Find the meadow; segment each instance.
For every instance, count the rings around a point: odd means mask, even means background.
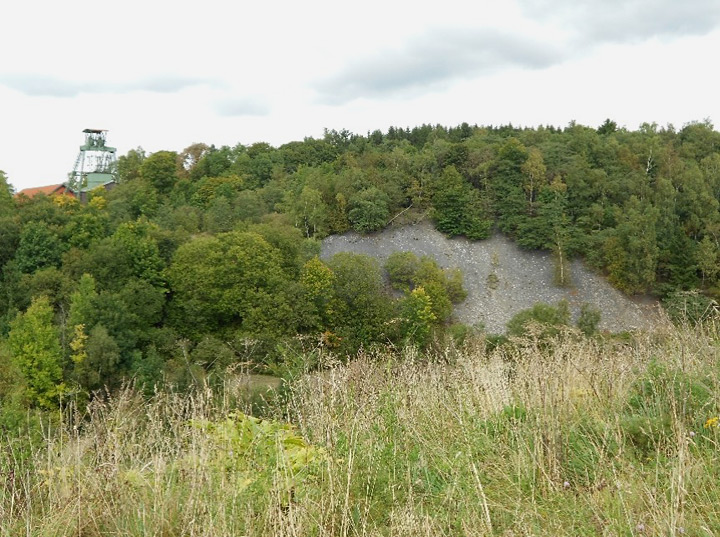
[[[360,352],[350,360],[340,360],[318,347],[297,358],[323,367],[290,375],[276,391],[249,393],[247,380],[229,374],[220,386],[203,385],[187,391],[162,390],[149,397],[130,386],[78,408],[71,400],[50,419],[27,414],[16,431],[3,430],[0,446],[0,536],[33,536],[383,536],[712,536],[720,533],[720,433],[718,429],[720,385],[720,322],[712,319],[703,325],[622,337],[600,336],[589,339],[571,328],[548,340],[532,332],[493,349],[481,335],[460,346],[434,344],[429,350],[378,348]]]

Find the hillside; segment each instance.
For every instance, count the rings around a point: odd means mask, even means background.
[[[179,151],[163,150],[148,154],[140,147],[117,158],[116,188],[91,192],[86,203],[64,196],[13,196],[10,179],[0,172],[0,389],[0,402],[12,401],[17,411],[30,408],[54,409],[68,393],[79,393],[89,400],[97,389],[114,391],[133,378],[149,392],[163,382],[184,387],[209,379],[223,379],[227,368],[246,363],[260,371],[277,373],[296,366],[307,346],[320,345],[343,359],[379,345],[428,347],[433,341],[461,340],[474,323],[500,333],[516,311],[556,326],[570,322],[570,308],[553,306],[564,297],[576,316],[583,303],[596,305],[580,323],[592,333],[599,312],[604,330],[618,331],[651,327],[656,304],[626,297],[653,296],[696,321],[720,295],[720,135],[709,122],[688,124],[679,129],[648,124],[633,132],[608,122],[599,129],[573,124],[564,129],[503,126],[420,126],[359,135],[343,131],[274,147],[264,143],[219,147],[198,143]],[[349,252],[333,256],[338,249],[366,251],[381,258],[393,249],[411,251],[394,257],[386,281],[376,260]],[[576,263],[564,288],[554,286],[558,266],[565,270],[568,259],[583,259],[603,280]],[[416,215],[426,215],[420,227],[382,230]],[[433,260],[459,269],[443,271]],[[461,284],[461,271],[468,285],[469,299]],[[422,261],[412,251],[432,255]]]
[[[415,224],[388,228],[372,235],[363,235],[353,232],[328,237],[322,243],[321,256],[325,259],[344,251],[373,256],[382,261],[395,251],[411,251],[417,255],[434,257],[442,268],[456,267],[461,269],[468,298],[454,310],[457,321],[472,325],[482,323],[490,333],[501,333],[512,316],[538,302],[555,303],[563,299],[569,302],[572,313],[576,317],[582,304],[589,303],[599,308],[602,313],[601,329],[616,331],[651,328],[663,322],[658,301],[646,297],[630,298],[616,289],[602,276],[586,268],[580,259],[571,264],[571,285],[559,288],[554,282],[554,267],[549,253],[523,250],[500,233],[486,240],[474,241],[459,237],[448,239],[426,220]]]

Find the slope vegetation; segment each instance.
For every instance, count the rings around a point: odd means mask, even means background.
[[[458,321],[470,325],[481,323],[491,333],[503,332],[506,324],[516,313],[538,302],[555,303],[563,299],[568,301],[573,315],[577,316],[583,303],[593,304],[602,312],[601,329],[616,331],[652,328],[662,322],[659,303],[647,297],[631,298],[617,290],[600,275],[587,269],[578,259],[569,266],[570,282],[565,287],[555,284],[555,268],[550,255],[545,252],[523,250],[499,233],[486,240],[474,241],[459,237],[448,239],[425,220],[415,224],[388,228],[372,235],[363,235],[353,232],[328,237],[323,241],[321,253],[325,259],[344,251],[368,255],[384,261],[392,252],[410,251],[418,255],[433,257],[443,268],[456,267],[461,269],[468,295],[464,303],[457,307],[455,313]]]

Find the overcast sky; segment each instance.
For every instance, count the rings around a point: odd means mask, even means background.
[[[108,141],[121,155],[140,145],[149,153],[165,149],[179,151],[196,141],[221,146],[267,141],[273,145],[323,135],[323,128],[365,133],[377,129],[440,123],[449,126],[461,123],[565,126],[571,120],[598,127],[607,117],[632,130],[645,121],[680,126],[694,120],[720,121],[720,99],[717,57],[720,47],[720,0],[438,0],[342,2],[338,0],[247,2],[239,0],[159,0],[89,1],[25,0],[0,6],[0,165],[17,189],[62,182],[73,167],[85,128],[109,129]]]

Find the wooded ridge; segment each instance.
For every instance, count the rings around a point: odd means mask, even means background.
[[[709,122],[693,122],[678,129],[647,124],[632,132],[609,120],[597,129],[579,125],[533,128],[425,125],[357,135],[344,130],[275,147],[262,143],[217,147],[197,143],[179,152],[132,150],[117,159],[117,188],[93,192],[85,204],[66,196],[13,197],[6,175],[0,175],[0,374],[0,398],[18,392],[24,404],[51,408],[65,393],[117,387],[130,376],[149,388],[162,379],[181,385],[221,372],[237,363],[251,363],[272,371],[282,371],[302,347],[317,345],[343,356],[374,344],[426,346],[435,340],[469,333],[472,328],[453,325],[452,306],[465,298],[461,272],[440,268],[434,259],[399,253],[384,269],[372,259],[343,252],[323,262],[318,257],[320,239],[349,230],[370,233],[426,215],[441,233],[481,241],[498,229],[524,248],[551,251],[562,286],[570,259],[582,258],[625,294],[649,293],[699,316],[718,295],[720,220],[720,135]],[[386,281],[400,294],[388,293]]]

